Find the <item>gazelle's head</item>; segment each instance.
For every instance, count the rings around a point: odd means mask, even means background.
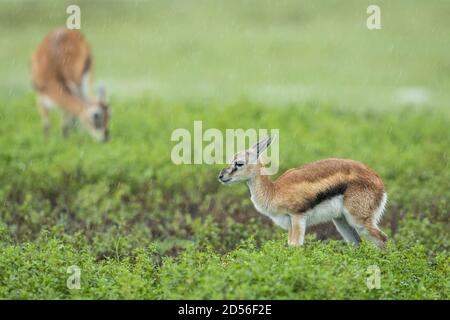
[[[91,101],[89,101],[83,118],[85,126],[86,126],[88,131],[93,138],[100,142],[106,142],[109,137],[108,123],[109,117],[109,107],[106,101],[106,90],[102,84],[98,89],[98,96]]]
[[[272,142],[277,136],[272,137],[266,137],[262,139],[252,147],[250,149],[239,152],[234,156],[230,163],[228,167],[224,168],[220,173],[218,177],[219,181],[224,184],[229,184],[242,181],[247,181],[253,177],[259,174],[262,166],[259,160],[260,155],[269,147]]]

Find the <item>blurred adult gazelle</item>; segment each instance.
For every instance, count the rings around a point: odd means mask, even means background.
[[[103,87],[99,88],[98,97],[93,99],[90,94],[90,79],[92,67],[92,58],[89,45],[80,32],[76,30],[59,29],[48,34],[37,48],[32,57],[32,80],[37,93],[37,104],[42,117],[44,136],[47,137],[50,125],[49,116],[49,109],[57,105],[63,114],[63,134],[66,138],[69,129],[76,118],[81,121],[93,138],[104,143],[108,138],[108,107],[105,100],[105,91]]]
[[[249,149],[236,154],[228,167],[221,171],[218,178],[224,185],[245,180],[250,190],[251,199],[256,209],[261,213],[268,216],[278,225],[289,232],[288,237],[288,244],[294,246],[303,244],[306,227],[332,220],[338,231],[346,241],[359,245],[361,235],[368,238],[381,248],[386,244],[387,237],[378,227],[387,199],[382,180],[377,173],[363,164],[353,160],[335,159],[329,159],[317,161],[298,168],[288,170],[273,182],[268,175],[264,175],[264,167],[259,160],[260,154],[270,146],[273,138],[265,138]]]

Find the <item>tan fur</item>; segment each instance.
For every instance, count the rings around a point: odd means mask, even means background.
[[[103,95],[97,99],[91,98],[89,90],[90,86],[87,77],[92,74],[92,58],[89,46],[80,32],[76,30],[59,29],[48,34],[33,54],[31,63],[33,84],[38,94],[37,99],[38,107],[43,120],[45,137],[48,135],[49,124],[48,112],[49,108],[46,104],[50,101],[54,102],[60,109],[64,115],[63,128],[64,135],[67,135],[69,125],[78,117],[93,137],[105,142],[108,135],[108,109]],[[83,79],[86,75],[87,88],[83,88]]]
[[[273,194],[272,202],[280,208],[289,212],[300,213],[310,209],[315,197],[320,192],[325,192],[330,188],[339,184],[347,184],[347,189],[344,194],[349,209],[354,212],[357,217],[362,219],[368,217],[374,209],[378,206],[384,191],[383,183],[377,174],[372,170],[362,164],[352,160],[334,159],[328,159],[315,162],[296,169],[292,169],[285,173],[272,183],[267,176],[257,174],[256,179],[269,180],[265,182],[266,187],[274,189],[270,192]],[[357,198],[356,202],[351,200]]]
[[[219,178],[222,182],[227,183],[238,181],[246,181],[252,193],[252,199],[259,210],[270,213],[275,219],[278,215],[289,214],[291,221],[291,229],[289,230],[288,243],[295,244],[299,242],[299,234],[302,232],[299,221],[306,214],[325,201],[339,195],[343,195],[343,207],[349,213],[348,221],[358,232],[368,236],[372,240],[381,247],[385,245],[386,237],[378,228],[375,213],[382,204],[382,198],[385,193],[382,181],[377,173],[363,164],[353,160],[339,159],[329,159],[317,161],[298,168],[292,169],[287,171],[274,181],[264,174],[264,168],[258,160],[253,165],[248,161],[253,157],[255,151],[250,149],[235,156],[230,167],[223,169]],[[236,167],[237,162],[246,162],[241,168]]]
[[[288,244],[294,246],[296,246],[300,244],[300,240],[301,234],[303,230],[301,230],[302,226],[301,227],[300,221],[301,217],[298,215],[291,215],[291,227],[289,231],[288,238]]]

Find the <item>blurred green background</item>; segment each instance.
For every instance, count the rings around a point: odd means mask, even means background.
[[[381,8],[381,30],[366,29],[367,7],[373,1],[105,1],[0,1],[0,239],[0,298],[209,299],[448,299],[450,290],[450,221],[450,1],[375,1]],[[322,158],[336,157],[357,159],[375,169],[384,180],[390,200],[380,226],[389,236],[388,248],[382,252],[365,243],[359,251],[343,243],[331,223],[309,231],[303,248],[286,248],[286,233],[254,210],[245,184],[228,187],[219,184],[216,176],[223,165],[174,165],[170,160],[172,131],[178,128],[192,129],[194,120],[202,120],[204,129],[251,128],[280,129],[280,172]],[[96,144],[80,126],[64,141],[58,128],[59,114],[52,113],[53,127],[48,141],[44,143],[30,79],[29,60],[35,47],[49,31],[65,25],[67,5],[80,4],[82,30],[91,45],[94,56],[95,82],[105,81],[111,103],[111,142]],[[366,284],[366,269],[373,264],[381,267],[382,289],[369,291]],[[76,265],[82,269],[81,290],[67,289],[67,266]]]
[[[33,50],[46,33],[57,27],[64,26],[67,18],[66,7],[70,4],[79,4],[81,8],[82,30],[92,44],[98,79],[104,79],[109,86],[111,95],[118,97],[146,94],[169,100],[212,100],[229,101],[244,96],[274,105],[302,101],[330,102],[346,106],[384,109],[406,104],[419,104],[447,108],[450,100],[450,2],[442,0],[426,1],[397,0],[375,2],[381,9],[382,30],[368,30],[366,26],[367,8],[373,1],[360,0],[354,1],[301,1],[295,0],[195,1],[9,1],[1,0],[0,5],[0,54],[2,75],[1,90],[15,96],[30,89],[28,60]]]

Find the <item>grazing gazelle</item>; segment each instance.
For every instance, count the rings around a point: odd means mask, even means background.
[[[385,245],[387,238],[377,225],[383,213],[387,199],[382,180],[377,173],[363,164],[353,160],[333,159],[320,160],[295,169],[288,170],[275,181],[271,180],[269,176],[264,175],[264,167],[259,160],[259,156],[272,143],[272,138],[265,138],[248,150],[237,153],[232,160],[230,165],[221,171],[218,178],[224,185],[245,180],[250,190],[251,199],[256,209],[261,213],[271,218],[276,224],[289,231],[288,238],[288,245],[303,245],[305,231],[308,226],[329,221],[333,221],[337,229],[345,240],[358,246],[360,241],[360,235],[366,236],[381,248]]]
[[[49,109],[56,105],[61,109],[63,116],[63,136],[67,137],[69,128],[77,118],[81,121],[93,138],[104,143],[108,138],[108,107],[105,100],[105,91],[103,87],[99,89],[99,94],[97,98],[90,97],[90,78],[92,67],[92,58],[88,43],[79,31],[73,30],[59,29],[47,35],[32,56],[32,80],[37,93],[37,104],[42,117],[44,134],[47,139],[50,124],[49,117]]]

